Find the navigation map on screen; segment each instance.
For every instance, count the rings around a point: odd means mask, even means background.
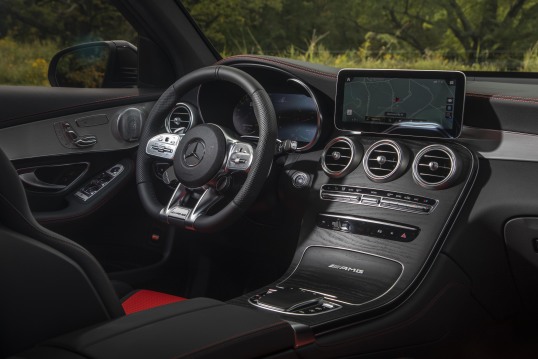
[[[438,124],[447,129],[452,129],[455,93],[455,80],[431,79],[374,78],[354,78],[348,77],[345,84],[344,97],[344,122],[366,122],[390,124],[405,122],[425,122]]]
[[[463,73],[436,71],[431,72],[407,70],[386,71],[382,70],[342,70],[338,77],[337,98],[337,127],[342,129],[369,132],[397,133],[406,130],[408,134],[417,131],[431,131],[432,136],[457,137],[460,131],[462,118],[464,85],[465,81]]]

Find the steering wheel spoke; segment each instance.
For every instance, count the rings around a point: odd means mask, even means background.
[[[174,158],[177,147],[182,138],[183,138],[184,134],[176,134],[162,133],[153,137],[147,142],[146,149],[146,154],[150,156],[168,160],[172,160]]]
[[[173,194],[167,206],[161,210],[160,217],[170,224],[174,224],[187,229],[195,230],[194,223],[196,219],[203,215],[215,204],[220,201],[223,197],[212,187],[193,189],[188,188],[182,184],[179,184]]]

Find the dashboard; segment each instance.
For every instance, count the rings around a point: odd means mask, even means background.
[[[399,305],[411,308],[404,318],[415,315],[418,323],[425,307],[432,307],[431,320],[446,323],[452,320],[450,304],[439,304],[446,295],[448,301],[468,301],[468,311],[486,310],[499,316],[511,313],[517,294],[511,279],[513,255],[507,258],[505,245],[517,252],[511,244],[505,244],[504,223],[538,212],[536,194],[529,181],[530,170],[537,170],[536,161],[525,149],[538,149],[535,139],[538,127],[529,117],[537,112],[531,84],[508,84],[492,79],[477,81],[472,77],[467,78],[467,86],[448,85],[454,96],[443,94],[444,100],[438,101],[445,110],[439,122],[445,129],[436,131],[441,137],[425,135],[416,125],[406,126],[405,132],[353,128],[353,114],[349,117],[338,99],[338,69],[266,57],[238,56],[221,63],[247,70],[268,90],[279,114],[279,139],[311,140],[314,126],[313,115],[304,123],[300,114],[302,95],[316,100],[320,119],[315,141],[310,148],[289,155],[282,170],[281,201],[295,210],[302,206],[300,235],[293,259],[288,269],[277,281],[233,300],[233,304],[279,313],[284,318],[308,325],[316,333],[329,333],[345,323],[356,323],[381,314],[384,327],[396,326],[401,322]],[[198,103],[204,121],[219,121],[244,136],[256,134],[248,101],[240,90],[225,84],[205,84],[198,94]],[[426,323],[418,333],[394,330],[394,335],[388,334],[383,339],[404,345],[422,342],[426,332],[436,338],[447,334],[430,332]],[[365,113],[376,123],[390,128],[404,116],[387,115],[384,109],[382,115]],[[280,94],[295,107],[295,114],[284,120],[277,100]],[[373,330],[371,326],[364,324],[344,334],[354,339]],[[289,79],[298,79],[314,94],[309,96]],[[370,341],[353,339],[355,344],[367,351]],[[469,289],[466,293],[456,294],[455,283]],[[347,122],[339,127],[337,112]],[[530,304],[536,297],[528,296],[522,300]],[[298,133],[293,125],[306,124]],[[455,119],[459,120],[455,126],[444,125]],[[513,176],[514,170],[522,175],[517,181]],[[472,284],[460,278],[471,277]],[[419,125],[426,121],[413,118]],[[522,277],[529,278],[528,268]]]
[[[308,81],[294,73],[275,66],[244,62],[233,65],[254,77],[267,91],[275,109],[278,126],[278,141],[296,141],[296,150],[285,158],[284,167],[280,169],[291,185],[289,190],[280,189],[288,202],[302,203],[304,211],[300,239],[289,269],[277,282],[233,301],[238,304],[277,312],[314,328],[325,328],[332,321],[371,313],[374,308],[389,308],[407,297],[424,276],[445,240],[447,231],[462,207],[475,179],[478,168],[477,152],[454,139],[461,131],[466,76],[457,72],[342,70],[327,83],[333,86],[330,97],[315,82],[316,72]],[[185,113],[199,112],[201,121],[216,124],[234,132],[237,137],[256,141],[258,127],[250,97],[238,86],[222,81],[213,81],[200,86],[197,95],[197,106],[181,105]],[[174,116],[177,106],[168,118],[167,127],[181,126],[182,120]],[[405,131],[395,131],[393,127],[406,127]],[[424,128],[428,124],[436,123],[435,128]]]
[[[279,93],[268,93],[277,114],[278,128],[278,137],[281,141],[286,139],[297,141],[300,147],[304,147],[313,142],[319,129],[318,124],[319,112],[314,100],[309,95],[284,92]],[[234,109],[233,114],[233,123],[235,131],[242,136],[258,136],[258,126],[253,109],[251,98],[246,94],[238,103]]]
[[[322,131],[323,121],[324,116],[321,111],[318,96],[313,89],[290,73],[281,70],[260,66],[248,65],[238,67],[256,78],[268,93],[276,112],[278,128],[278,140],[283,141],[289,140],[294,141],[299,152],[311,149],[317,144]],[[243,92],[238,86],[228,83],[220,82],[211,82],[201,86],[198,95],[198,102],[201,116],[204,122],[215,123],[233,130],[239,136],[245,138],[256,138],[258,134],[258,127],[250,97]]]

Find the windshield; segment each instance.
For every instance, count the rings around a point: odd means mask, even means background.
[[[432,69],[448,69],[468,71],[510,71],[533,72],[538,71],[538,0],[302,0],[182,0],[185,6],[205,34],[223,57],[247,53],[279,56],[340,67]]]

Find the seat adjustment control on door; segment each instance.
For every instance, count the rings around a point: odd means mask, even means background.
[[[54,124],[54,128],[57,136],[63,146],[69,148],[84,148],[91,147],[97,143],[97,137],[93,135],[79,135],[72,127],[69,122],[58,122]]]

